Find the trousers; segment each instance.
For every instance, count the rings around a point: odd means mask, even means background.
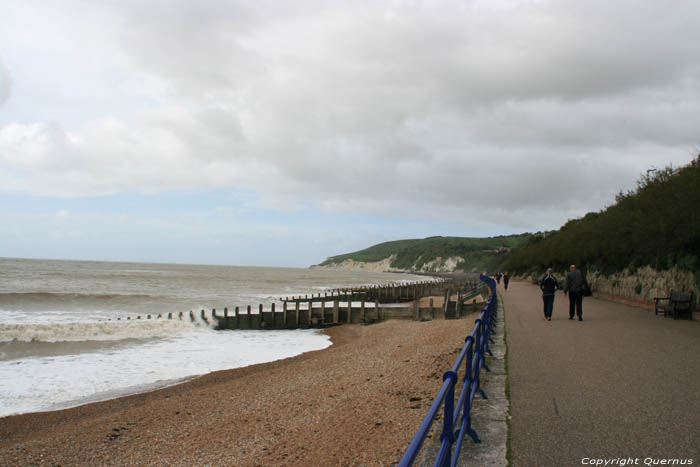
[[[577,293],[569,291],[569,315],[572,319],[576,313],[578,317],[582,317],[582,309],[583,293]]]
[[[545,318],[549,318],[552,316],[554,297],[555,299],[554,295],[543,295],[544,314]]]

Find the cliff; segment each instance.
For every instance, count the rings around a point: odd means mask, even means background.
[[[443,273],[493,271],[498,270],[510,252],[522,246],[531,234],[482,238],[458,237],[433,237],[385,242],[356,252],[330,257],[320,264],[311,268],[373,271],[382,272]]]

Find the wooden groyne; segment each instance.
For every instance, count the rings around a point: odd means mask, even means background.
[[[319,299],[322,297],[327,300],[338,297],[344,301],[353,300],[364,300],[369,302],[390,303],[395,303],[411,301],[424,297],[433,295],[433,291],[440,291],[451,285],[457,289],[461,285],[468,286],[471,281],[460,281],[454,280],[450,281],[443,279],[438,279],[434,280],[407,283],[367,286],[351,288],[340,288],[313,295],[310,297]],[[306,295],[304,297],[298,296],[280,298],[280,302],[292,302],[308,300],[310,296]]]
[[[318,294],[280,298],[281,308],[272,303],[267,309],[261,304],[254,308],[250,306],[229,309],[193,312],[163,315],[159,314],[155,319],[174,319],[205,322],[219,330],[234,329],[242,330],[265,329],[290,329],[321,328],[343,324],[369,324],[390,319],[410,319],[420,321],[436,319],[458,319],[469,313],[478,311],[478,305],[474,297],[483,292],[484,285],[474,281],[460,279],[441,279],[410,283],[335,289]],[[152,319],[150,314],[144,319]],[[139,315],[134,319],[143,319]]]

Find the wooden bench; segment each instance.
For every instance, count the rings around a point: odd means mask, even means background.
[[[682,315],[687,314],[690,320],[692,317],[692,292],[672,292],[670,297],[655,297],[655,314],[663,313],[665,317],[669,314],[671,314],[675,320]]]

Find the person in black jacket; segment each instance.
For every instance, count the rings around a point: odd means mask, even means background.
[[[545,275],[541,279],[539,284],[543,294],[542,296],[544,307],[544,319],[550,321],[552,316],[554,297],[555,299],[555,291],[560,288],[557,279],[552,274],[552,269],[548,268]]]
[[[578,320],[582,322],[582,303],[585,290],[588,285],[584,275],[581,271],[576,268],[576,265],[572,264],[570,267],[570,271],[567,275],[564,289],[564,293],[569,295],[569,319],[573,320],[575,312],[578,316]]]

